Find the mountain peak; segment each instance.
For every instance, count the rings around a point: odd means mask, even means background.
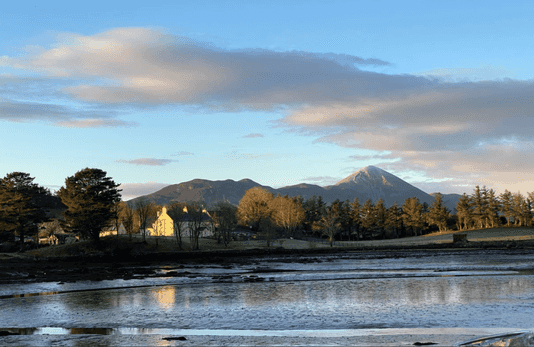
[[[355,184],[369,184],[369,183],[385,185],[390,186],[392,185],[391,180],[396,177],[392,175],[386,171],[374,166],[370,165],[357,171],[340,181],[334,185],[337,186],[344,184],[350,183]]]

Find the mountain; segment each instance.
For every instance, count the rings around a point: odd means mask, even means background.
[[[395,201],[401,206],[408,197],[417,197],[421,203],[425,202],[429,204],[435,199],[430,195],[382,169],[372,166],[368,166],[359,170],[332,186],[325,187],[338,193],[338,195],[347,195],[340,192],[346,192],[350,195],[357,196],[361,203],[370,198],[374,202],[380,199],[384,200],[386,206],[391,206]]]
[[[134,206],[139,199],[144,198],[159,205],[165,205],[175,201],[181,202],[196,201],[203,201],[209,205],[221,201],[228,201],[233,204],[237,205],[247,190],[254,187],[262,187],[274,193],[276,190],[270,187],[260,185],[260,184],[249,179],[243,179],[237,182],[233,180],[215,181],[197,179],[178,184],[170,185],[154,193],[133,199],[128,201],[129,206]]]
[[[219,201],[228,201],[236,206],[247,190],[253,187],[261,187],[275,194],[294,196],[300,195],[305,199],[315,196],[321,196],[325,202],[330,203],[337,199],[353,201],[356,196],[362,204],[368,199],[372,199],[373,203],[382,198],[386,206],[390,206],[396,201],[398,205],[402,205],[407,198],[417,197],[421,203],[425,202],[430,205],[434,201],[434,197],[413,186],[401,179],[379,168],[372,166],[367,166],[357,171],[333,185],[324,187],[304,183],[275,189],[271,187],[261,185],[249,179],[244,179],[237,182],[233,180],[213,181],[198,179],[168,186],[154,193],[133,199],[127,202],[132,206],[140,199],[144,198],[160,205],[168,204],[174,201],[184,202],[193,201],[203,201],[210,205]],[[456,194],[444,194],[444,204],[453,212],[460,195]]]

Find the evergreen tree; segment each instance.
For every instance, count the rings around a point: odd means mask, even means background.
[[[371,200],[367,199],[363,206],[361,208],[361,224],[364,229],[364,235],[370,237],[368,238],[373,239],[373,231],[376,220],[375,219],[375,211],[374,206]]]
[[[385,237],[386,215],[386,209],[384,205],[384,201],[380,198],[376,203],[374,207],[375,221],[375,226],[377,229],[380,236],[384,239]]]
[[[351,203],[350,208],[349,216],[351,220],[352,229],[354,229],[355,229],[357,239],[359,242],[360,238],[361,215],[361,210],[360,203],[358,199],[359,198],[355,198],[353,202]]]
[[[0,242],[3,240],[13,240],[16,234],[19,238],[21,252],[24,247],[24,240],[26,236],[32,236],[37,234],[38,228],[37,224],[46,220],[46,214],[43,209],[38,206],[38,201],[42,199],[41,195],[50,195],[49,191],[32,182],[34,179],[29,174],[20,172],[13,172],[5,176],[0,182]]]
[[[423,206],[416,197],[412,197],[405,200],[405,202],[402,208],[403,214],[403,221],[406,226],[410,227],[412,231],[412,235],[416,236],[422,234],[422,229],[424,225],[423,212]]]
[[[473,218],[479,229],[484,227],[484,201],[480,187],[477,185],[471,198],[472,208],[473,214]]]
[[[457,203],[456,208],[459,226],[460,230],[465,230],[469,229],[473,217],[472,210],[472,205],[469,197],[464,193],[459,199]]]
[[[492,188],[487,191],[487,199],[485,205],[484,214],[486,219],[489,223],[489,227],[493,228],[500,225],[499,213],[500,205],[495,192]]]
[[[529,192],[528,191],[526,200],[527,204],[526,208],[527,212],[527,221],[526,225],[528,226],[532,226],[533,219],[534,199],[534,192]]]
[[[512,213],[514,220],[514,225],[518,226],[517,225],[521,226],[523,221],[525,212],[524,209],[526,204],[524,202],[524,198],[519,192],[512,194]]]
[[[393,205],[387,209],[386,216],[386,224],[385,222],[386,227],[392,230],[395,238],[399,238],[400,236],[399,232],[401,228],[402,215],[400,214],[402,213],[396,201],[395,201]]]
[[[505,192],[501,194],[500,193],[501,208],[500,212],[504,215],[507,221],[507,226],[511,225],[510,224],[510,220],[513,215],[513,208],[512,210],[513,202],[513,198],[512,193],[507,190],[505,190]]]
[[[78,172],[73,176],[67,178],[65,182],[65,186],[60,188],[57,194],[68,208],[64,213],[65,220],[64,229],[90,239],[98,243],[101,230],[115,217],[114,205],[121,200],[120,190],[116,188],[119,186],[110,177],[106,177],[106,172],[99,169],[93,169],[87,168]]]
[[[304,212],[305,216],[304,222],[304,227],[307,232],[311,232],[318,229],[318,225],[324,215],[326,211],[326,206],[321,196],[316,197],[315,195],[306,200],[303,205]]]
[[[430,225],[434,225],[438,227],[440,233],[447,229],[447,222],[450,217],[450,214],[446,207],[444,206],[442,196],[439,192],[434,195],[435,200],[430,207],[427,217]]]

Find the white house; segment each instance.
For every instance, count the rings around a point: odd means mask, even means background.
[[[174,226],[175,222],[167,213],[166,207],[163,207],[161,212],[158,212],[157,218],[151,228],[147,228],[147,230],[151,236],[174,236]],[[214,226],[211,217],[207,211],[203,209],[202,220],[202,227],[199,237],[210,237],[214,235]],[[187,207],[184,207],[182,218],[179,222],[181,225],[181,233],[182,237],[186,237],[191,236],[191,227],[193,223],[193,219],[187,211]]]

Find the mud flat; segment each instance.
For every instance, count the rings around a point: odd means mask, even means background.
[[[355,249],[290,250],[284,249],[223,252],[190,252],[190,257],[172,253],[148,254],[142,260],[111,262],[117,255],[103,254],[86,257],[56,258],[43,261],[19,257],[1,265],[13,272],[20,271],[19,278],[5,278],[0,288],[0,345],[196,345],[220,346],[257,345],[309,345],[400,346],[433,344],[448,346],[484,336],[533,328],[534,292],[534,250],[527,247],[496,248],[456,247],[436,249]],[[25,265],[30,270],[38,267],[40,272],[23,273]]]

